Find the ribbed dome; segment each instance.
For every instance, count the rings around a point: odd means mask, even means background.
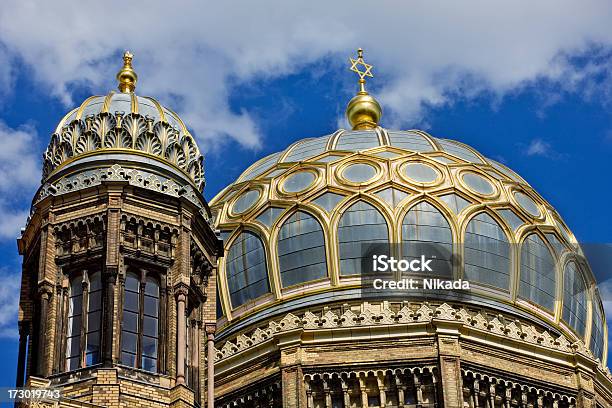
[[[93,96],[88,98],[78,107],[69,112],[59,123],[43,156],[43,180],[47,179],[53,172],[67,162],[79,156],[129,151],[162,160],[183,172],[200,191],[204,185],[203,168],[203,159],[195,141],[178,115],[163,106],[153,98],[138,96],[131,92],[111,92],[105,96]]]
[[[211,208],[224,241],[226,256],[219,265],[219,289],[224,315],[219,322],[225,330],[233,331],[252,321],[298,309],[310,304],[351,301],[361,295],[358,245],[363,242],[391,242],[409,246],[419,243],[434,243],[450,249],[448,259],[439,259],[440,265],[446,266],[455,279],[468,279],[472,285],[470,292],[459,299],[450,293],[426,294],[444,300],[465,302],[509,312],[586,343],[597,357],[602,358],[605,341],[601,328],[605,318],[593,276],[576,240],[559,215],[525,180],[504,165],[486,158],[467,145],[450,140],[435,138],[422,131],[393,131],[378,127],[372,130],[338,131],[331,135],[298,141],[283,151],[265,157],[246,169],[238,179],[211,200]]]

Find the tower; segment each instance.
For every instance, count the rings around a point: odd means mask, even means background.
[[[117,75],[118,89],[103,96],[89,97],[60,121],[43,156],[42,184],[33,201],[31,215],[18,243],[23,265],[19,318],[19,344],[17,386],[52,387],[62,391],[60,406],[113,407],[183,407],[204,406],[206,399],[212,407],[212,388],[206,384],[207,377],[212,379],[212,355],[215,330],[215,265],[221,249],[220,243],[212,229],[210,211],[202,195],[204,180],[203,159],[195,140],[179,117],[154,99],[135,95],[137,76],[132,66],[132,54],[125,52],[123,66]]]

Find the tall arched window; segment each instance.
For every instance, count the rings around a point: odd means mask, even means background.
[[[465,235],[464,258],[464,270],[466,279],[494,286],[505,290],[509,289],[510,257],[510,245],[506,236],[503,230],[497,222],[489,215],[485,213],[480,213],[470,220],[467,226]]]
[[[97,272],[90,273],[85,272],[74,275],[70,281],[67,316],[66,343],[65,369],[69,371],[83,367],[98,364],[100,360],[100,340],[102,307],[101,296],[101,274]],[[86,345],[83,350],[82,344]]]
[[[327,275],[327,271],[324,236],[323,231],[318,221],[312,216],[302,211],[298,211],[285,221],[280,230],[278,238],[278,251],[281,280],[283,287],[289,286],[322,278]]]
[[[234,242],[230,248],[226,259],[227,277],[231,303],[234,308],[269,292],[270,290],[267,271],[265,251],[262,243],[258,236],[253,233],[245,230]]]
[[[520,281],[519,295],[523,298],[531,301],[551,311],[554,309],[556,282],[555,261],[550,251],[542,239],[537,234],[531,234],[524,241],[521,248],[521,258]]]
[[[388,230],[386,222],[381,213],[371,205],[362,201],[358,201],[346,210],[341,217],[338,228],[339,253],[340,261],[340,271],[341,275],[362,274],[362,258],[367,255],[367,247],[371,244],[388,244]]]
[[[450,227],[447,220],[437,208],[427,202],[420,202],[411,208],[403,219],[402,226],[402,257],[406,259],[417,259],[423,256],[431,260],[431,264],[432,273],[436,275],[449,277],[452,276],[452,235]]]
[[[160,289],[159,282],[154,276],[138,275],[130,271],[125,279],[121,336],[121,360],[123,364],[153,372],[159,371],[158,361],[160,297]]]
[[[593,301],[592,326],[590,344],[590,348],[594,355],[601,360],[603,359],[604,345],[604,325],[603,312],[601,306],[601,301],[599,296],[596,292]]]
[[[66,363],[66,370],[73,370],[80,367],[81,348],[80,344],[81,340],[83,291],[82,288],[82,278],[80,275],[71,280],[70,287],[68,313],[67,336]]]
[[[565,266],[564,273],[564,286],[563,309],[563,318],[580,336],[584,336],[586,327],[587,307],[587,300],[586,285],[582,274],[574,262],[570,262]]]

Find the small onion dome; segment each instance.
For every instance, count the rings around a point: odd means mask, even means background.
[[[363,50],[359,47],[357,59],[350,58],[351,66],[351,71],[356,72],[359,77],[359,81],[360,89],[356,96],[351,99],[346,110],[346,115],[350,124],[354,130],[371,129],[377,127],[382,115],[382,109],[378,101],[365,90],[365,77],[374,77],[371,71],[372,65],[366,63],[363,59]]]

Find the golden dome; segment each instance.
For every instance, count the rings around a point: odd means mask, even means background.
[[[396,131],[378,127],[367,130],[340,130],[331,135],[297,141],[285,150],[261,159],[245,170],[239,178],[216,196],[210,205],[224,242],[226,257],[219,262],[219,290],[224,316],[218,321],[223,330],[232,331],[246,320],[252,321],[310,305],[349,301],[361,298],[359,267],[350,255],[359,241],[355,238],[393,243],[435,242],[449,248],[447,263],[453,278],[471,280],[471,291],[458,301],[504,311],[586,344],[597,358],[604,359],[605,333],[592,330],[594,320],[605,321],[595,279],[574,237],[553,207],[522,178],[504,165],[485,157],[467,145],[451,140],[436,138],[420,130]],[[564,278],[571,275],[575,293],[582,293],[579,301],[564,301]],[[437,301],[453,301],[452,293],[427,294]],[[249,285],[242,287],[245,278]]]
[[[120,92],[111,91],[105,96],[90,96],[78,107],[70,111],[59,123],[43,156],[43,181],[56,173],[68,163],[72,163],[79,158],[114,153],[129,153],[156,159],[171,166],[178,171],[199,190],[203,189],[204,181],[203,158],[195,140],[177,114],[162,105],[154,98],[139,96],[134,93],[137,77],[132,67],[132,53],[126,52],[123,57],[124,65],[117,75]]]

